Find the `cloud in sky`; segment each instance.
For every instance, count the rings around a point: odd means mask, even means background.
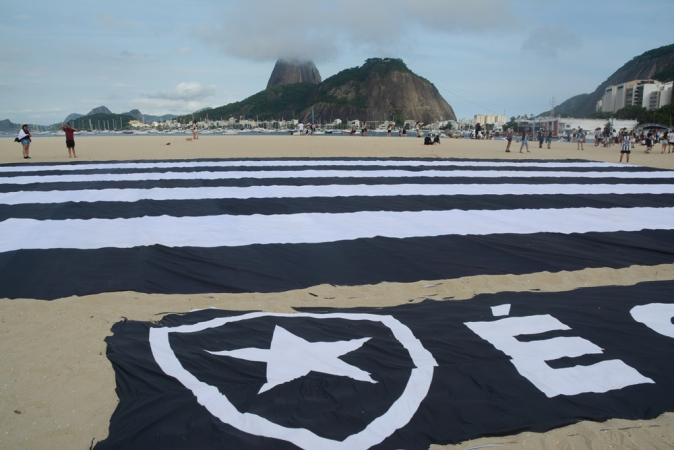
[[[121,60],[128,61],[146,61],[154,59],[154,57],[149,55],[144,55],[138,54],[125,50],[123,50],[115,57]]]
[[[456,34],[493,33],[517,23],[513,9],[509,1],[469,0],[431,0],[421,3],[404,0],[390,0],[377,6],[365,5],[360,0],[344,0],[336,4],[318,4],[304,0],[288,0],[283,2],[262,0],[247,4],[243,14],[238,4],[229,4],[217,22],[209,20],[191,28],[203,41],[217,45],[224,54],[251,60],[263,61],[281,58],[320,59],[357,49],[376,54],[399,54],[401,50],[409,51],[420,45],[419,38],[429,33]]]
[[[546,25],[532,30],[528,37],[524,41],[522,45],[522,50],[527,53],[546,58],[556,58],[561,51],[568,51],[572,52],[576,51],[582,46],[582,42],[579,36],[569,31],[562,25],[557,25],[553,27]]]
[[[120,20],[116,18],[113,14],[109,13],[105,13],[100,16],[98,23],[105,28],[110,29],[135,29],[141,27],[142,25],[140,22],[128,20]]]
[[[150,99],[172,101],[183,101],[204,100],[215,96],[217,91],[217,86],[214,85],[204,86],[197,82],[181,82],[171,90],[167,91],[163,91],[145,96]]]

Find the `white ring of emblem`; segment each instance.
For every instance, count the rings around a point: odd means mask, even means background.
[[[354,450],[367,449],[379,443],[409,422],[428,393],[437,363],[429,351],[425,349],[409,328],[391,316],[368,314],[346,313],[319,314],[305,313],[287,314],[257,312],[237,316],[218,318],[196,324],[173,327],[150,328],[149,339],[152,353],[157,363],[166,374],[175,378],[193,393],[200,404],[221,421],[249,434],[288,441],[306,450],[320,449],[325,450],[349,449]],[[304,428],[286,428],[253,413],[241,413],[216,387],[206,384],[184,369],[170,346],[169,333],[191,333],[221,326],[231,322],[255,319],[260,317],[308,317],[316,319],[329,319],[364,320],[379,322],[391,330],[395,339],[399,341],[408,352],[415,366],[403,392],[387,411],[367,425],[363,430],[340,441],[323,438]]]

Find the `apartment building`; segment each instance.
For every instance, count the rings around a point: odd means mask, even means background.
[[[597,104],[596,110],[600,110],[603,112],[615,112],[626,106],[640,106],[650,110],[655,110],[666,105],[671,104],[673,82],[664,83],[654,80],[633,80],[619,85],[614,85],[606,87],[603,98]]]

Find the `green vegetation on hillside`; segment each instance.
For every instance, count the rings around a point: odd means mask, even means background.
[[[555,115],[562,115],[563,118],[566,113],[566,117],[579,117],[589,98],[591,94],[580,94],[570,98],[563,102],[555,108]],[[546,111],[538,115],[541,116],[547,116],[551,114],[551,111]]]
[[[671,53],[674,53],[674,43],[669,45],[663,46],[658,48],[647,51],[640,55],[633,58],[630,62],[631,63],[641,62],[644,61],[660,57],[665,56]]]
[[[346,69],[328,78],[321,83],[319,90],[313,101],[315,103],[324,103],[341,107],[350,106],[361,109],[367,109],[367,103],[363,85],[372,73],[378,74],[382,79],[392,72],[413,73],[400,58],[368,58],[362,66]],[[335,89],[349,85],[353,91],[353,95],[349,97],[338,97],[330,93]]]
[[[369,73],[361,67],[346,69],[325,80],[319,85],[319,89],[317,94],[313,99],[313,103],[324,103],[341,107],[352,106],[361,109],[366,109],[367,105],[361,83],[365,82]],[[354,93],[353,98],[343,97],[337,97],[329,92],[339,87],[344,86],[351,83]]]
[[[135,120],[132,116],[125,114],[93,114],[91,115],[83,116],[77,119],[68,122],[76,129],[87,130],[93,129],[100,130],[109,130],[130,128],[129,125],[129,121]],[[58,128],[61,124],[56,124]]]
[[[288,85],[280,85],[260,92],[239,102],[232,103],[219,107],[180,117],[176,120],[188,121],[205,119],[207,115],[212,120],[226,120],[233,116],[238,120],[240,115],[250,119],[255,117],[260,120],[281,119],[283,115],[286,119],[291,118],[293,114],[297,114],[306,107],[309,97],[316,85],[309,83],[299,83]]]
[[[9,119],[5,119],[5,120],[0,121],[0,131],[3,132],[18,132],[21,127],[21,125],[12,123]]]
[[[666,82],[674,79],[674,70],[664,70],[653,75],[653,79],[663,82]]]

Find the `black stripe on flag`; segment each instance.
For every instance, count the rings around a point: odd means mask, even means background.
[[[623,194],[619,195],[601,194],[597,195],[493,195],[468,196],[460,195],[427,197],[411,195],[390,197],[341,197],[238,199],[167,200],[141,200],[133,202],[109,202],[103,201],[87,204],[76,202],[37,204],[0,205],[0,220],[12,218],[29,218],[38,220],[107,219],[170,215],[177,217],[231,215],[268,215],[310,213],[336,214],[363,211],[402,211],[485,210],[507,210],[525,206],[529,209],[564,208],[659,207],[674,205],[674,194]]]
[[[121,290],[164,293],[228,292],[272,292],[324,283],[358,285],[385,281],[404,282],[479,274],[526,273],[673,262],[674,172],[633,166],[577,161],[526,161],[430,160],[392,159],[305,159],[164,161],[0,166],[0,297],[55,298]]]
[[[294,314],[246,313],[210,309],[165,317],[160,323],[125,321],[114,324],[106,353],[115,370],[120,401],[111,420],[109,437],[95,446],[96,450],[121,449],[244,448],[285,449],[426,449],[432,444],[453,444],[482,436],[507,435],[524,431],[541,432],[582,420],[604,421],[609,418],[649,419],[674,410],[674,324],[673,281],[552,292],[484,294],[466,301],[430,301],[387,308],[303,309]]]

